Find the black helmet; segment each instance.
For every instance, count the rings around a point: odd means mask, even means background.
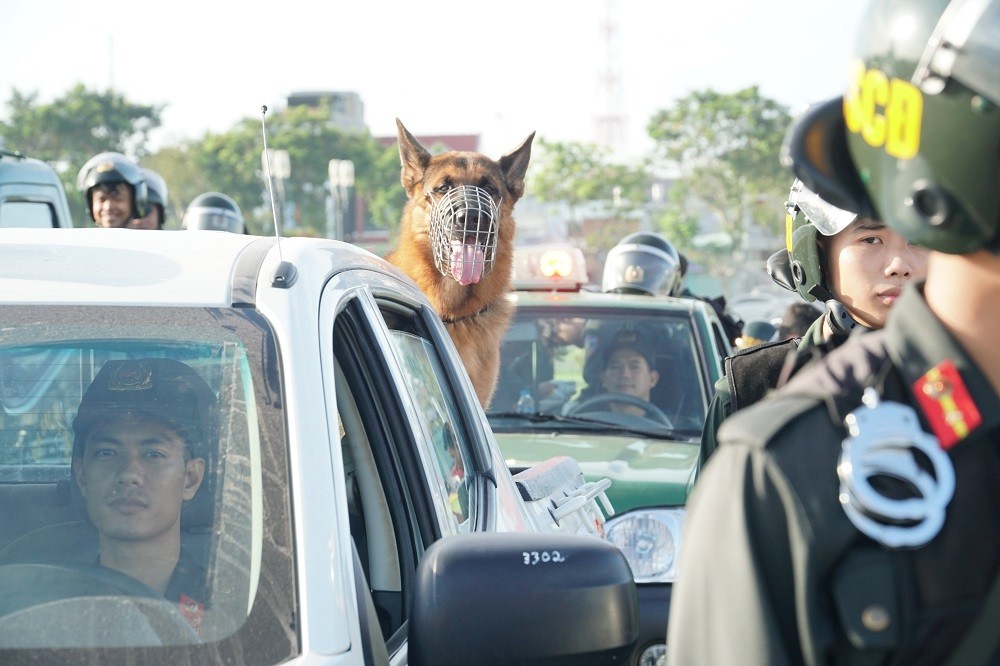
[[[798,294],[809,303],[818,298],[823,301],[833,298],[832,292],[827,282],[816,235],[831,236],[844,230],[857,218],[857,214],[838,208],[824,201],[796,178],[791,187],[789,199],[785,204],[786,248],[775,253],[768,261],[768,272],[777,284]]]
[[[602,291],[607,292],[670,296],[679,293],[682,275],[680,255],[671,243],[662,235],[654,232],[637,232],[628,235],[609,251],[605,263],[602,281]]]
[[[1000,0],[875,0],[865,16],[852,69],[852,81],[845,96],[813,107],[793,125],[786,137],[782,160],[813,190],[837,206],[882,219],[911,242],[942,252],[964,254],[983,248],[1000,253],[1000,196],[996,193],[1000,161]]]
[[[91,158],[80,170],[77,180],[77,189],[86,194],[88,216],[93,220],[92,199],[92,189],[99,184],[124,183],[130,187],[133,197],[132,218],[145,217],[149,211],[148,188],[140,168],[120,152],[103,152]]]
[[[218,192],[208,192],[197,196],[186,209],[182,223],[183,228],[190,230],[214,230],[227,231],[241,234],[245,232],[244,220],[240,209],[233,199],[226,195]]]
[[[150,206],[155,205],[159,206],[160,212],[160,218],[159,222],[161,227],[165,221],[167,212],[168,192],[167,186],[165,180],[156,172],[147,168],[140,169],[147,186],[148,200]]]

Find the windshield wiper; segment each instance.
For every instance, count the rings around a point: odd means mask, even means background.
[[[488,418],[506,418],[517,419],[537,423],[553,422],[579,425],[596,426],[602,431],[612,430],[616,433],[629,434],[644,437],[652,437],[674,441],[687,441],[686,437],[679,436],[665,426],[660,429],[653,429],[630,427],[615,423],[610,423],[604,420],[579,416],[574,416],[537,412],[530,413],[514,412],[491,412],[487,414]]]

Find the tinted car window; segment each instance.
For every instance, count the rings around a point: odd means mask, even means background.
[[[275,663],[297,653],[295,626],[286,480],[281,473],[264,475],[262,469],[285,470],[286,449],[270,329],[251,311],[162,308],[5,307],[0,358],[0,648],[35,648],[32,658],[39,659],[37,648],[91,647],[106,650],[106,660],[129,659],[185,660],[184,654],[213,659],[238,652],[245,663]],[[193,494],[179,505],[180,553],[164,591],[141,585],[117,569],[106,543],[126,538],[112,531],[124,525],[141,530],[165,504],[150,487],[149,472],[131,472],[169,457],[141,429],[149,422],[160,424],[184,442],[184,460],[203,460],[203,474]],[[109,469],[107,486],[80,482],[83,465],[91,465],[91,456]],[[163,368],[178,369],[185,386],[199,386],[200,397],[161,382]]]

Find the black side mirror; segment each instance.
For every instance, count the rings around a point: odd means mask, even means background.
[[[409,623],[408,659],[410,664],[593,664],[626,663],[638,638],[639,628],[637,592],[632,573],[622,553],[610,543],[593,536],[562,534],[515,533],[474,533],[441,538],[426,551],[420,563]]]

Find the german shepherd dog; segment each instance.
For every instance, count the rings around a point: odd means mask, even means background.
[[[477,152],[450,151],[433,157],[397,119],[402,184],[408,198],[403,210],[398,245],[385,257],[404,272],[419,286],[445,324],[465,366],[484,409],[488,407],[496,385],[499,370],[501,342],[513,316],[513,305],[506,297],[511,287],[515,230],[514,205],[524,193],[524,183],[534,132],[519,147],[495,161]]]

